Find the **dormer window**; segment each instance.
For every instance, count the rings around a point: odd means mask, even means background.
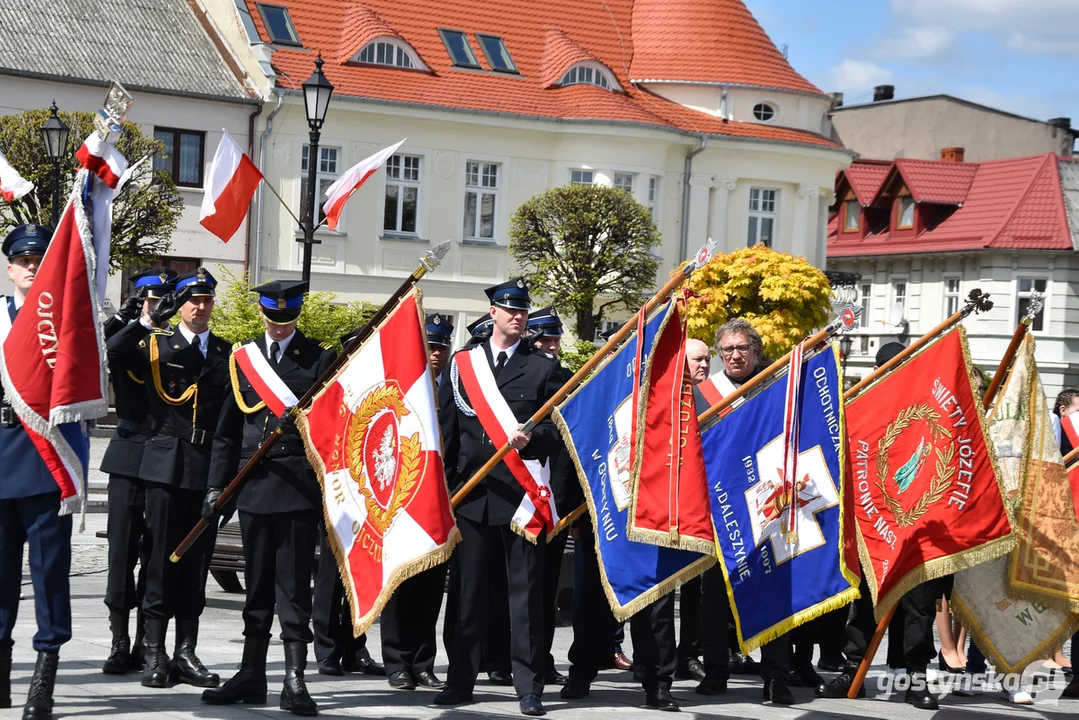
[[[412,50],[403,43],[397,40],[388,38],[380,38],[370,42],[353,58],[354,62],[366,64],[381,65],[410,69],[415,69],[423,65],[414,54]]]
[[[759,103],[754,106],[752,113],[755,119],[761,122],[770,122],[776,116],[776,110],[770,103]]]
[[[899,197],[896,202],[897,211],[897,220],[896,225],[897,229],[909,229],[914,227],[914,215],[915,203],[914,198],[908,195]]]
[[[850,199],[844,202],[844,232],[857,232],[860,228],[860,214],[861,208],[857,199]]]
[[[597,63],[578,63],[570,68],[560,79],[559,83],[562,87],[578,84],[586,84],[595,85],[607,90],[613,90],[619,86],[607,70]]]

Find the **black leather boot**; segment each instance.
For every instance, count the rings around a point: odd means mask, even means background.
[[[146,637],[144,647],[145,665],[142,676],[141,683],[144,687],[157,688],[167,688],[169,683],[169,659],[166,653],[164,645],[168,622],[166,619],[146,619]]]
[[[12,661],[12,646],[5,643],[0,643],[0,709],[11,708],[10,677]]]
[[[145,626],[145,619],[141,610],[136,610],[136,630],[129,653],[129,669],[135,671],[142,671],[144,664]]]
[[[128,632],[129,615],[127,611],[111,610],[109,614],[110,629],[112,634],[112,643],[110,653],[102,668],[103,673],[113,675],[125,674],[129,671],[130,657],[130,640]]]
[[[187,618],[187,619],[176,618],[176,646],[174,651],[172,667],[172,679],[176,682],[190,684],[197,687],[216,688],[220,683],[219,675],[209,672],[195,653],[195,648],[197,644],[199,623],[198,619]]]
[[[227,705],[239,703],[262,705],[267,703],[266,657],[270,639],[245,637],[242,661],[238,672],[220,688],[205,690],[202,695],[202,702],[214,705]]]
[[[39,652],[26,703],[22,716],[23,720],[51,720],[53,716],[53,709],[54,705],[53,694],[58,664],[58,652]]]
[[[307,660],[307,644],[303,642],[291,641],[284,643],[286,672],[279,707],[296,715],[303,716],[317,716],[318,712],[317,705],[308,692],[304,679],[304,672]]]

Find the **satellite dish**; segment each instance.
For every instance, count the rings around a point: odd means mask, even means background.
[[[892,326],[900,326],[903,322],[905,309],[903,303],[897,302],[892,306],[889,316],[889,324]]]

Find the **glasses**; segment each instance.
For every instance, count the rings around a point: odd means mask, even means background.
[[[743,344],[741,345],[724,346],[720,348],[721,352],[725,357],[732,357],[736,352],[743,356],[748,356],[752,349],[752,346],[747,344]]]

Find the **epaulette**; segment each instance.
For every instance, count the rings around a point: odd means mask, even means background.
[[[243,346],[243,342],[237,342],[232,345],[232,352],[236,352],[237,351]]]
[[[150,335],[156,335],[171,336],[175,333],[170,329],[155,328],[151,331]]]
[[[333,349],[333,345],[329,343],[324,342],[320,342],[319,345],[323,350],[328,350]]]
[[[139,346],[140,348],[144,348],[146,347],[146,343],[145,339],[141,339],[139,342]]]

